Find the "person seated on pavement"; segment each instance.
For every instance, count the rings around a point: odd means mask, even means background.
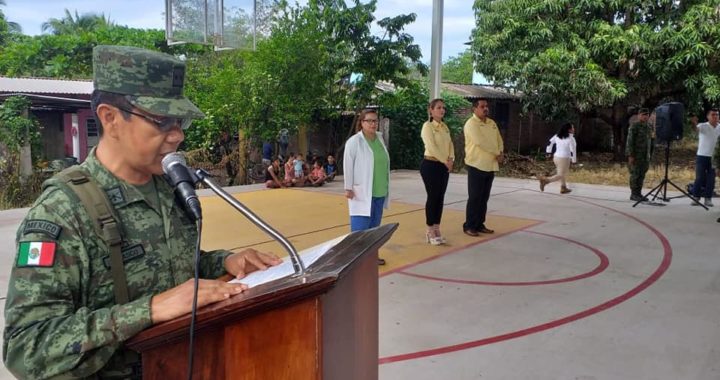
[[[324,167],[327,178],[326,182],[331,182],[335,177],[337,173],[337,167],[334,156],[330,153],[327,157],[327,162]]]
[[[321,186],[324,184],[327,177],[325,172],[319,160],[316,160],[313,165],[313,168],[310,174],[309,178],[309,182],[311,185],[316,187]]]
[[[280,168],[280,162],[279,157],[273,156],[271,160],[271,165],[266,168],[265,173],[265,183],[267,188],[282,188],[287,187],[282,179]]]
[[[284,178],[283,183],[289,187],[294,185],[295,175],[293,161],[294,154],[291,152],[284,164]]]

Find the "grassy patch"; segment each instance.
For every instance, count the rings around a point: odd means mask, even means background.
[[[611,153],[601,153],[581,152],[578,163],[572,165],[568,179],[569,183],[580,183],[621,186],[628,186],[629,174],[626,163],[613,161]],[[691,136],[671,145],[668,178],[683,189],[695,179],[695,158],[697,146],[697,137]],[[556,171],[551,158],[525,156],[509,153],[507,162],[501,168],[499,175],[508,177],[521,178],[535,178],[539,175],[551,175]],[[646,176],[644,187],[654,187],[664,178],[665,164],[665,146],[657,146],[653,156],[650,168]]]

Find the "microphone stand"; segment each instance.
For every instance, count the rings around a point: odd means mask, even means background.
[[[198,169],[194,173],[198,180],[206,185],[259,228],[279,242],[285,248],[288,253],[295,271],[294,277],[305,275],[305,267],[301,259],[293,245],[281,234],[261,219],[248,208],[220,187],[210,180],[210,174],[202,169]]]

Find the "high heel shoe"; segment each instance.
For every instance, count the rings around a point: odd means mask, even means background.
[[[442,238],[433,236],[429,233],[426,233],[426,242],[434,246],[441,245],[443,244]]]
[[[441,234],[439,229],[439,225],[435,225],[433,229],[433,234],[441,243],[442,244],[446,244],[447,242],[447,240]]]

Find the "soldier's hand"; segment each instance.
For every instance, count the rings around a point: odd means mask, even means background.
[[[270,266],[274,266],[282,263],[282,259],[271,253],[265,253],[257,251],[254,249],[250,248],[232,254],[227,257],[224,264],[226,271],[239,279],[245,277],[247,274],[257,270],[265,270]]]
[[[152,322],[155,324],[173,319],[191,312],[194,289],[194,280],[191,279],[178,286],[156,295],[152,297],[151,304],[151,310]],[[238,294],[247,289],[247,286],[243,284],[231,284],[223,281],[201,279],[199,280],[197,308],[227,299],[234,295]]]
[[[634,165],[634,161],[635,161],[633,156],[628,156],[628,165]]]

